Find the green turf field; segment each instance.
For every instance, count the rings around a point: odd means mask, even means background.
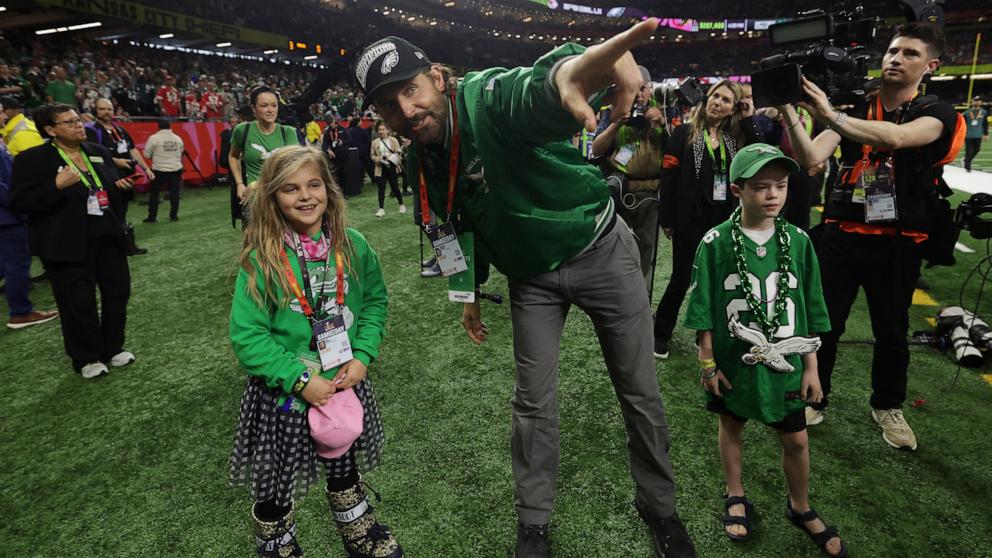
[[[228,314],[240,234],[229,226],[227,191],[186,190],[179,223],[137,224],[138,240],[150,254],[131,259],[133,282],[127,346],[139,359],[130,367],[89,382],[74,374],[64,353],[57,323],[0,333],[0,366],[6,398],[0,414],[0,556],[21,558],[144,557],[247,557],[253,555],[247,490],[227,487],[227,464],[244,378],[227,341]],[[470,344],[459,325],[460,307],[446,301],[444,282],[419,278],[417,236],[410,214],[400,216],[390,201],[386,218],[374,218],[375,196],[366,184],[366,194],[351,200],[350,219],[380,252],[391,297],[388,335],[379,361],[370,369],[388,432],[384,466],[367,477],[383,497],[380,512],[412,558],[506,557],[511,555],[515,526],[509,440],[513,363],[508,305],[482,304],[491,335],[482,348]],[[926,398],[926,404],[905,411],[921,442],[917,453],[900,452],[885,445],[868,411],[870,346],[855,343],[842,347],[827,422],[811,429],[812,503],[828,522],[838,525],[853,557],[975,557],[992,555],[989,419],[992,414],[992,386],[973,370],[963,370],[953,388],[954,364],[931,348],[913,348],[909,399]],[[558,558],[651,557],[649,538],[632,505],[633,485],[627,470],[622,422],[589,320],[577,309],[568,320],[561,358],[560,404],[563,453],[551,536]],[[775,434],[755,423],[746,432],[745,486],[760,515],[751,541],[737,546],[722,535],[722,486],[714,417],[703,410],[691,332],[681,329],[674,340],[672,358],[656,367],[672,433],[672,455],[679,483],[679,510],[702,556],[814,557],[819,550],[783,517],[786,495]],[[299,534],[308,556],[344,556],[319,490],[299,504]],[[961,256],[959,267],[925,271],[937,301],[952,302],[977,255]],[[849,321],[849,339],[870,338],[866,311],[861,301]],[[663,244],[655,293],[657,301],[669,274],[670,244]],[[37,307],[53,308],[49,285],[41,283],[31,293]],[[923,329],[936,307],[914,307],[912,329]],[[487,289],[506,295],[505,281],[496,275]],[[992,318],[992,292],[987,292],[980,313]],[[147,208],[131,204],[131,221],[139,222]],[[985,253],[984,244],[966,238],[964,242]],[[965,296],[973,302],[978,287],[972,283]]]
[[[992,144],[989,140],[985,139],[982,143],[981,149],[972,162],[972,170],[978,170],[988,172],[992,172]],[[954,164],[963,168],[963,163],[965,150],[963,146]]]

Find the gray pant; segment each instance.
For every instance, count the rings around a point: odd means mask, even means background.
[[[560,458],[557,379],[561,335],[568,310],[573,303],[589,315],[597,332],[607,369],[619,401],[627,433],[627,443],[631,473],[637,486],[636,499],[658,517],[668,517],[675,512],[675,481],[669,457],[668,427],[658,386],[653,355],[653,336],[649,301],[641,273],[637,244],[628,226],[619,218],[614,228],[583,253],[562,264],[559,269],[526,281],[511,281],[509,285],[516,368],[516,386],[512,404],[512,463],[516,484],[516,509],[519,521],[528,524],[548,524],[552,511]]]
[[[633,192],[625,191],[617,208],[618,215],[624,219],[631,228],[635,236],[640,258],[640,266],[646,285],[650,285],[653,281],[656,247],[658,236],[658,212],[657,191],[649,190]]]

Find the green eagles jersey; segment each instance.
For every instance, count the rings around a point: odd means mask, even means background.
[[[728,220],[707,232],[697,249],[692,277],[685,325],[693,329],[713,332],[713,352],[717,366],[726,376],[734,388],[725,392],[725,404],[734,413],[766,423],[778,422],[788,415],[804,408],[806,404],[799,396],[803,367],[800,354],[786,357],[796,371],[789,373],[779,372],[760,363],[749,365],[742,361],[742,356],[749,353],[750,344],[731,336],[728,327],[729,320],[735,316],[746,326],[761,330],[748,306],[741,288],[731,238],[731,224]],[[806,233],[791,225],[786,225],[791,242],[790,290],[785,312],[771,342],[795,336],[810,336],[830,330],[830,322],[823,297],[817,257]],[[768,252],[763,258],[757,255],[758,246],[744,234],[744,241],[749,277],[753,292],[765,305],[765,311],[770,316],[774,311],[779,276],[777,242],[774,235],[763,245]]]
[[[244,182],[249,184],[257,180],[266,159],[276,150],[287,145],[300,145],[295,131],[292,127],[278,124],[273,132],[267,135],[262,133],[255,122],[245,122],[237,125],[232,133],[232,145],[241,150],[245,171]]]

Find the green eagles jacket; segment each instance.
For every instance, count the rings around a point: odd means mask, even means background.
[[[289,305],[277,306],[267,303],[260,307],[247,291],[249,273],[242,268],[237,277],[230,318],[230,337],[236,357],[249,374],[263,378],[268,386],[290,394],[293,385],[306,368],[297,356],[308,352],[317,363],[320,358],[309,350],[312,333],[311,325],[293,296]],[[316,292],[330,293],[319,316],[330,317],[343,313],[354,358],[367,365],[379,355],[379,348],[384,337],[388,298],[378,256],[359,232],[353,229],[346,229],[353,248],[350,265],[344,265],[345,305],[338,308],[334,294],[336,290],[336,273],[333,258],[329,267],[324,261],[306,263]],[[292,248],[287,247],[290,263],[299,284],[303,284],[297,259]],[[265,292],[262,274],[256,262],[256,283],[261,294]],[[320,374],[326,378],[331,379],[337,372],[335,368]],[[276,287],[278,297],[283,293]]]
[[[613,206],[604,177],[570,143],[570,139],[581,127],[564,107],[550,78],[554,65],[585,50],[580,46],[568,43],[542,56],[532,67],[511,69],[495,68],[467,74],[458,87],[455,103],[461,145],[453,213],[459,216],[458,229],[475,233],[476,283],[484,283],[490,263],[512,280],[525,280],[555,269],[590,245],[612,218]],[[441,220],[447,220],[449,147],[442,153],[423,147],[424,171],[430,208]],[[414,184],[418,184],[419,148],[410,150],[406,167]]]

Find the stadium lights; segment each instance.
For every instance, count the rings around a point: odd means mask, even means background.
[[[278,49],[271,49],[263,52],[263,54],[268,55],[274,54],[278,53]]]
[[[447,1],[449,2],[445,2],[444,6],[450,8],[455,6],[455,2],[453,1]]]
[[[174,38],[175,35],[172,33],[163,33],[165,34],[160,34],[159,37],[161,39],[167,39]]]
[[[438,22],[435,20],[434,20],[430,22],[431,27],[432,26],[437,25]]]
[[[91,22],[88,23],[70,26],[67,29],[70,31],[80,30],[82,29],[93,28],[102,26],[102,22]]]
[[[304,60],[314,60],[318,58],[318,56],[316,55],[309,55],[304,57]]]
[[[3,12],[7,10],[8,9],[4,6],[0,6],[0,12]]]
[[[408,21],[412,21],[416,19],[416,17],[414,16],[408,16],[407,19]]]
[[[84,24],[80,24],[67,27],[59,27],[39,30],[35,31],[35,35],[44,35],[77,30],[103,26],[101,22],[91,22]]]
[[[220,43],[216,43],[215,47],[220,48],[224,48],[232,46],[232,42],[222,42]]]

